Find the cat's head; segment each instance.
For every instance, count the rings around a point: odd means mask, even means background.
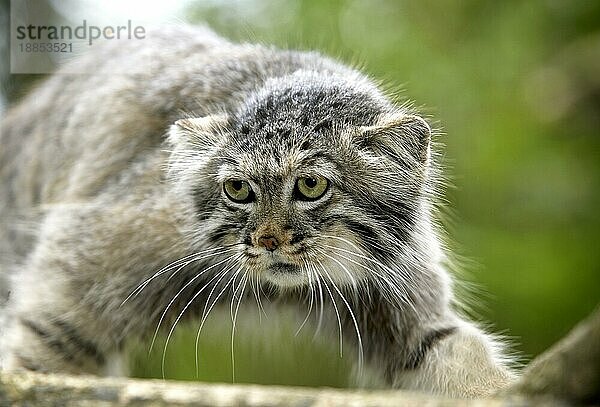
[[[317,276],[323,281],[341,284],[358,284],[366,278],[372,277],[409,242],[416,230],[423,205],[429,158],[430,129],[423,119],[393,107],[375,87],[364,81],[307,72],[269,81],[238,109],[224,114],[178,120],[171,128],[169,141],[173,148],[170,164],[170,179],[190,201],[195,219],[196,238],[205,247],[223,247],[231,257],[232,271],[242,269],[279,287],[289,287],[315,283]]]

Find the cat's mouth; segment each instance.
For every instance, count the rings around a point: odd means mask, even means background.
[[[268,254],[264,254],[256,256],[251,255],[251,253],[247,253],[250,261],[259,269],[261,278],[281,287],[291,287],[305,284],[307,281],[306,273],[301,266],[285,255],[277,253]]]
[[[303,285],[307,283],[306,275],[300,266],[290,263],[276,262],[278,263],[273,263],[265,267],[263,274],[264,279],[280,287],[295,287]]]
[[[267,271],[273,274],[285,274],[292,275],[301,273],[300,267],[294,264],[290,263],[276,262],[278,263],[274,263],[267,267]]]

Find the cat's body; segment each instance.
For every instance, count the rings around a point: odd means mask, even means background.
[[[0,153],[0,227],[1,273],[12,275],[7,327],[0,337],[0,360],[5,369],[23,368],[54,371],[105,373],[124,341],[152,333],[166,308],[165,320],[172,321],[182,312],[201,315],[216,299],[249,297],[250,287],[262,284],[282,295],[306,293],[306,305],[325,302],[328,329],[336,329],[339,315],[345,340],[364,353],[364,361],[392,386],[464,396],[486,395],[509,382],[512,376],[493,339],[453,312],[450,280],[443,267],[444,257],[433,225],[431,196],[436,170],[429,147],[430,130],[423,120],[392,104],[370,80],[353,70],[314,53],[281,51],[254,45],[234,45],[203,29],[180,28],[147,37],[146,43],[106,49],[80,62],[95,67],[97,75],[55,75],[8,113],[1,126]],[[111,63],[132,67],[127,74],[111,74]]]

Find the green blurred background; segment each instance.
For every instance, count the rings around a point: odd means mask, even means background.
[[[382,80],[404,100],[413,100],[439,130],[446,170],[454,186],[447,190],[447,225],[452,245],[465,271],[460,275],[477,287],[470,292],[474,318],[490,323],[491,328],[510,337],[525,363],[562,337],[575,323],[587,315],[600,301],[600,52],[600,1],[521,1],[390,1],[303,1],[241,0],[184,2],[178,13],[181,20],[197,23],[205,21],[223,35],[239,41],[262,42],[288,48],[315,49],[361,67],[371,76]],[[248,316],[236,332],[236,382],[345,386],[352,356],[340,359],[335,341],[314,341],[310,328],[296,338],[297,322],[270,312],[270,318],[259,325],[255,316]],[[231,381],[229,314],[221,313],[202,331],[200,380]],[[176,330],[166,358],[165,377],[195,379],[194,344],[196,324]],[[135,375],[161,377],[161,342],[148,357],[146,344],[134,346],[132,361]],[[27,78],[8,75],[6,65],[2,72],[4,96],[9,100],[15,99]]]

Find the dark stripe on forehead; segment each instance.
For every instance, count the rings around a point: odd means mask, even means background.
[[[298,164],[302,166],[314,165],[324,161],[328,164],[334,164],[337,168],[337,163],[336,158],[329,153],[321,150],[314,150],[314,152],[309,154],[302,158],[302,159]]]

